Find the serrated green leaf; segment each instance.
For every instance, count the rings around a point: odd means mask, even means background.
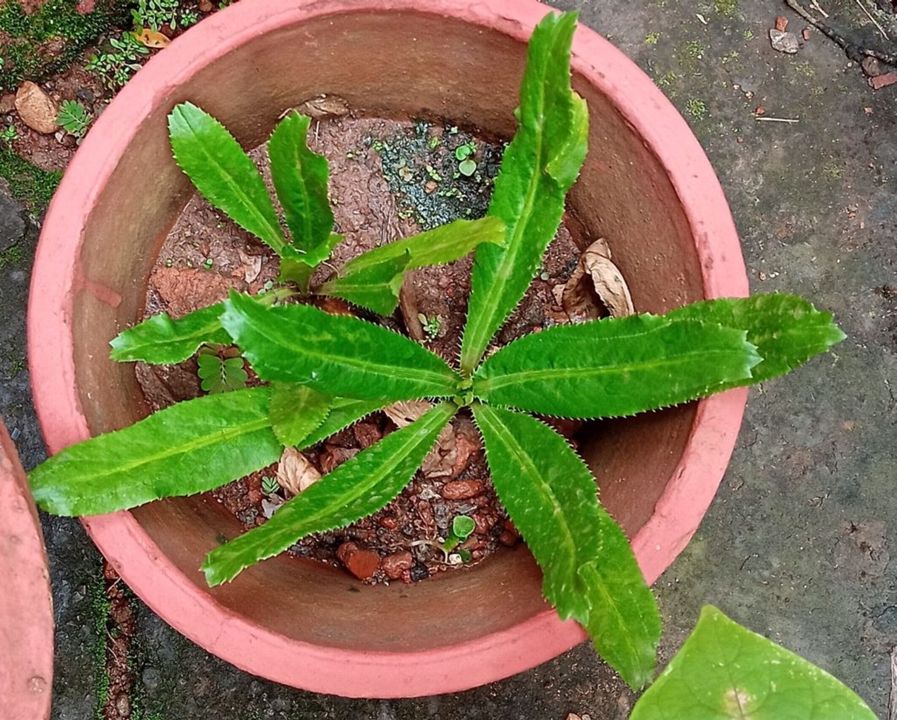
[[[278,460],[282,448],[270,428],[268,416],[269,392],[267,388],[253,388],[199,398],[171,406],[117,432],[101,435],[63,450],[32,471],[28,477],[35,500],[41,508],[58,515],[97,515],[134,507],[159,498],[187,495],[207,491],[255,471]]]
[[[316,428],[297,445],[301,449],[305,449],[325,440],[332,435],[342,430],[383,407],[384,403],[380,401],[360,400],[336,397],[331,400],[330,411],[322,423]]]
[[[472,373],[492,339],[524,295],[541,262],[545,250],[555,234],[562,218],[566,193],[576,179],[587,151],[588,113],[585,101],[573,92],[570,85],[570,50],[577,17],[575,13],[559,15],[549,14],[536,28],[529,44],[527,65],[521,88],[517,133],[505,151],[488,214],[503,220],[508,228],[506,246],[482,245],[477,249],[471,281],[468,321],[463,335],[461,365],[463,372]]]
[[[346,526],[381,509],[401,492],[410,480],[435,442],[440,432],[457,410],[452,403],[443,403],[435,407],[414,423],[391,434],[338,467],[313,485],[283,505],[266,523],[212,551],[207,557],[202,568],[211,587],[231,580],[247,567],[259,561],[280,553],[305,536]]]
[[[292,244],[307,253],[327,244],[333,228],[334,218],[328,197],[329,167],[325,157],[311,151],[306,144],[311,118],[295,112],[289,115],[278,124],[268,141],[268,153],[271,165],[272,180],[288,226],[292,235]]]
[[[357,271],[345,276],[334,278],[317,289],[320,294],[338,297],[358,306],[384,316],[392,315],[399,303],[399,294],[410,259],[410,254],[406,251],[405,255],[386,259],[375,265],[364,267]]]
[[[309,305],[293,305],[268,308],[251,299],[233,292],[225,304],[222,323],[257,373],[263,380],[300,383],[331,395],[381,401],[383,405],[400,400],[454,396],[458,376],[442,359],[408,338],[385,328],[350,316],[331,315]]]
[[[263,241],[279,254],[286,243],[277,215],[262,178],[254,163],[229,132],[218,120],[191,103],[185,102],[176,106],[168,116],[169,136],[175,159],[191,180],[200,194],[214,206],[224,212],[239,225]]]
[[[507,345],[485,361],[474,376],[473,390],[476,397],[493,404],[504,405],[548,415],[582,418],[618,417],[686,402],[714,392],[730,383],[747,384],[751,379],[751,368],[760,361],[755,346],[745,340],[745,331],[697,321],[649,315],[636,315],[622,318],[609,318],[576,325],[559,326],[526,336]]]
[[[652,675],[661,628],[660,618],[653,595],[647,587],[630,546],[622,530],[598,502],[596,483],[589,469],[561,436],[548,426],[525,414],[477,404],[472,409],[483,438],[495,490],[543,571],[543,591],[547,600],[556,608],[563,619],[573,618],[585,627],[602,657],[634,688],[641,687]]]
[[[223,311],[223,305],[219,303],[190,313],[178,319],[172,319],[168,313],[162,313],[151,317],[121,333],[110,342],[112,349],[110,355],[112,359],[120,362],[131,361],[141,361],[152,364],[170,364],[182,362],[190,357],[204,344],[227,344],[231,342],[229,334],[221,327],[219,316]]]
[[[231,391],[245,387],[248,377],[244,367],[244,360],[240,357],[223,359],[212,353],[204,353],[199,355],[197,359],[198,369],[198,375],[201,381],[200,386],[206,393],[215,394]]]
[[[272,387],[270,406],[270,416],[272,428],[279,441],[285,446],[298,446],[319,427],[331,411],[332,398],[303,385],[275,383]]]
[[[756,346],[763,360],[752,369],[751,383],[761,382],[784,374],[843,340],[846,336],[834,322],[831,313],[818,311],[810,302],[796,295],[776,294],[757,294],[748,298],[707,300],[690,304],[667,313],[665,317],[705,321],[747,331],[747,340]],[[723,387],[733,387],[743,383],[733,382]]]
[[[875,716],[857,695],[832,676],[791,652],[735,623],[713,606],[705,606],[695,629],[658,679],[638,701],[629,720],[797,720],[875,720]]]
[[[349,276],[382,263],[408,256],[407,270],[428,266],[439,265],[453,262],[465,256],[482,244],[503,245],[505,241],[505,226],[501,219],[494,217],[486,217],[478,220],[457,220],[434,229],[403,239],[394,241],[369,251],[348,262],[341,271],[341,276]]]

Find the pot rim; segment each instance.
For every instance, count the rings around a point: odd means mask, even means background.
[[[54,656],[54,626],[48,563],[40,522],[18,454],[4,424],[0,420],[0,574],[7,584],[0,596],[0,695],[3,699],[5,712],[9,717],[45,720],[50,714]]]
[[[46,443],[52,454],[90,435],[76,390],[71,328],[76,264],[86,218],[143,118],[175,87],[203,67],[256,36],[312,18],[367,11],[413,11],[466,21],[525,42],[540,19],[554,9],[533,0],[483,0],[460,3],[453,0],[247,0],[208,17],[150,60],[103,113],[70,164],[47,213],[35,260],[28,310],[28,355],[35,404]],[[277,634],[220,605],[208,592],[197,586],[169,561],[129,511],[82,520],[95,543],[138,596],[178,631],[212,653],[253,674],[302,689],[353,697],[413,697],[464,690],[525,671],[575,646],[587,637],[579,626],[549,610],[511,628],[470,641],[420,652],[400,653],[357,651],[312,645]],[[747,296],[748,286],[738,236],[722,188],[699,142],[667,98],[631,60],[592,30],[580,24],[573,42],[572,69],[610,98],[665,169],[683,207],[694,237],[707,298]],[[683,455],[651,517],[631,541],[646,579],[653,583],[692,538],[715,493],[734,448],[748,392],[739,388],[701,401]]]

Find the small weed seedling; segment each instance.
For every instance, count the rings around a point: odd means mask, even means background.
[[[451,532],[442,544],[442,550],[447,554],[452,552],[456,547],[467,539],[473,532],[475,528],[475,521],[471,517],[464,515],[459,515],[453,519]]]
[[[85,66],[86,70],[96,73],[110,90],[116,90],[122,87],[141,66],[145,58],[150,52],[148,48],[143,45],[129,32],[124,32],[118,37],[109,40],[109,48],[91,57]]]
[[[662,315],[643,314],[552,327],[493,349],[493,340],[527,290],[563,217],[566,193],[577,178],[587,151],[587,105],[570,87],[570,51],[576,15],[547,15],[532,36],[517,114],[518,130],[505,151],[487,217],[474,221],[462,220],[376,248],[350,261],[322,285],[312,287],[312,275],[340,240],[328,199],[328,163],[306,147],[310,118],[291,113],[276,127],[267,144],[272,180],[289,238],[255,164],[220,123],[191,103],[180,104],[169,116],[169,132],[175,159],[204,197],[280,255],[280,283],[258,297],[232,292],[227,300],[176,319],[163,314],[145,320],[111,341],[114,360],[177,364],[198,352],[203,386],[212,394],[168,407],[127,428],[69,447],[32,471],[29,479],[40,507],[60,515],[93,515],[131,508],[156,499],[208,491],[275,463],[286,448],[309,448],[375,411],[402,401],[430,400],[430,409],[412,423],[390,433],[284,503],[267,522],[211,551],[201,567],[210,586],[230,581],[249,566],[280,553],[304,537],[342,527],[383,509],[410,481],[442,431],[461,408],[469,408],[480,430],[495,491],[543,571],[543,593],[562,618],[575,620],[587,630],[600,654],[635,688],[652,678],[661,626],[659,612],[623,530],[600,504],[593,473],[567,441],[539,417],[594,419],[626,417],[778,377],[844,338],[831,316],[798,297],[779,294],[695,302]],[[859,701],[845,688],[795,665],[750,638],[717,613],[709,612],[684,650],[684,659],[666,671],[633,717],[732,718],[746,703],[800,700],[799,687],[826,686],[828,714],[814,714],[814,720],[873,717],[855,711]],[[331,295],[379,315],[392,315],[407,270],[454,261],[475,250],[467,322],[456,367],[408,337],[359,316],[328,314],[311,304],[315,295]],[[751,668],[715,656],[737,642],[751,648]],[[263,384],[245,388],[242,360],[221,359],[235,345]],[[446,547],[453,549],[471,532],[471,518],[456,517]],[[701,671],[715,703],[688,691]],[[762,683],[778,673],[778,662],[802,682]],[[724,678],[751,669],[743,684],[725,686]],[[464,146],[455,159],[468,163],[476,148]],[[760,711],[750,717],[797,717]],[[659,701],[673,712],[651,710]]]
[[[66,100],[61,104],[57,119],[57,121],[66,132],[77,138],[81,138],[86,132],[90,124],[91,118],[85,107],[82,103],[71,100]]]
[[[157,32],[165,25],[174,30],[181,28],[187,28],[199,21],[199,16],[196,10],[183,8],[180,0],[138,0],[137,7],[131,11],[135,29],[147,28]]]
[[[8,145],[17,140],[19,136],[16,127],[13,125],[8,125],[0,130],[0,141]]]

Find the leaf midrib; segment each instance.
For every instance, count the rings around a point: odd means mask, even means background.
[[[684,353],[672,358],[613,366],[582,368],[543,368],[518,371],[491,378],[482,378],[478,388],[479,392],[493,392],[506,386],[549,380],[582,380],[593,379],[606,375],[636,372],[656,369],[665,366],[676,366],[693,357],[709,357],[732,354],[733,350],[719,350],[711,351],[703,350]]]
[[[473,337],[470,346],[476,348],[471,356],[465,358],[462,345],[462,370],[472,372],[482,357],[489,340],[483,338],[487,327],[493,324],[493,319],[496,315],[498,304],[496,297],[500,298],[506,286],[506,282],[511,274],[509,269],[516,266],[516,259],[522,244],[520,240],[530,220],[537,190],[541,183],[542,175],[540,168],[542,160],[542,150],[544,135],[544,110],[545,84],[544,80],[538,83],[538,107],[535,137],[535,149],[536,165],[531,173],[523,208],[511,234],[511,238],[506,244],[497,276],[503,282],[493,282],[487,290],[484,301],[480,304],[480,309],[489,308],[488,312],[475,316],[480,320],[470,326]]]
[[[230,427],[176,446],[177,450],[173,452],[161,452],[148,456],[143,456],[139,461],[126,463],[117,462],[113,470],[92,472],[90,477],[91,481],[131,471],[144,466],[158,461],[175,458],[181,455],[199,450],[211,445],[218,444],[266,427],[270,424],[267,416],[236,426]],[[84,462],[73,457],[71,461]]]
[[[201,140],[195,144],[211,164],[218,168],[232,193],[241,199],[252,215],[262,222],[271,236],[263,239],[279,254],[285,243],[280,228],[272,225],[269,219],[256,207],[255,203],[243,189],[217,160],[216,156],[209,152]],[[186,113],[181,112],[181,117],[196,139],[198,134]],[[227,129],[221,126],[224,131],[228,133]],[[218,122],[213,119],[214,124]],[[241,152],[246,152],[239,148]]]
[[[524,449],[516,442],[516,438],[510,432],[506,433],[504,424],[497,420],[491,411],[487,406],[480,406],[479,410],[482,418],[490,424],[493,431],[503,439],[524,470],[528,470],[534,479],[535,486],[553,509],[553,514],[559,521],[564,536],[563,540],[570,551],[572,574],[577,573],[577,556],[576,543],[572,531],[567,522],[561,506],[548,483],[543,481],[537,467],[532,462]]]

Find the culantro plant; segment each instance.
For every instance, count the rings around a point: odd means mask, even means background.
[[[328,165],[305,144],[311,119],[294,112],[276,126],[267,147],[280,216],[254,163],[219,122],[189,102],[175,107],[168,120],[175,159],[209,202],[270,246],[280,256],[280,284],[258,297],[232,292],[227,300],[176,319],[164,314],[147,319],[111,341],[114,360],[177,364],[199,352],[215,357],[199,363],[208,395],[166,408],[129,427],[67,448],[34,470],[30,478],[36,500],[44,510],[63,515],[93,515],[130,508],[160,498],[206,492],[276,462],[285,447],[308,448],[375,411],[396,402],[429,399],[434,405],[421,417],[353,457],[283,505],[266,523],[212,550],[202,566],[210,586],[231,581],[246,567],[282,552],[303,537],[348,525],[383,508],[408,484],[443,429],[462,408],[468,408],[480,430],[496,492],[544,573],[544,595],[563,618],[572,618],[587,630],[599,652],[635,688],[651,679],[662,622],[624,532],[600,504],[592,472],[565,439],[539,417],[611,419],[663,408],[782,375],[845,337],[829,316],[801,298],[780,294],[697,302],[661,315],[644,314],[555,326],[495,348],[492,340],[523,297],[562,218],[567,191],[576,180],[587,151],[588,107],[570,85],[570,49],[576,18],[569,14],[547,16],[532,35],[519,104],[517,132],[505,152],[488,214],[483,220],[461,221],[381,246],[350,261],[323,284],[312,286],[313,273],[340,241],[328,199]],[[859,717],[860,701],[837,681],[733,623],[709,608],[694,637],[636,710],[636,717],[787,717],[783,714],[709,715],[687,710],[689,677],[700,673],[720,703],[742,708],[761,694],[751,683],[783,663],[792,676],[838,688],[841,717]],[[375,319],[395,311],[403,278],[410,269],[453,261],[475,251],[467,322],[456,367]],[[728,697],[722,671],[732,658],[713,659],[723,643],[754,649],[758,670]],[[364,310],[356,315],[330,315],[313,304],[321,295],[339,297]],[[220,360],[214,350],[236,345],[243,359]],[[245,388],[244,359],[261,383]],[[671,715],[657,712],[656,704],[680,709]]]

